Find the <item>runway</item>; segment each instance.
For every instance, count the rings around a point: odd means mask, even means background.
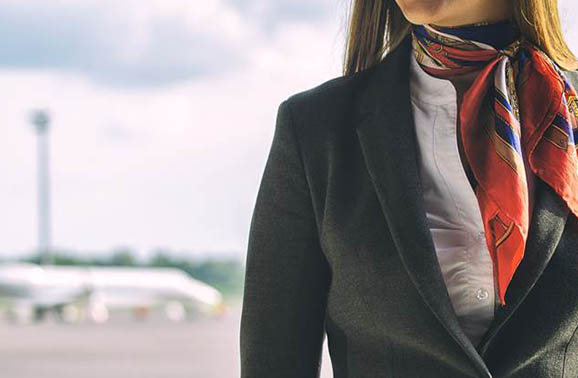
[[[229,312],[220,319],[201,319],[188,323],[179,324],[160,319],[151,319],[142,321],[122,320],[112,320],[105,324],[63,324],[52,322],[29,325],[12,325],[4,322],[0,323],[0,378],[7,378],[188,378],[239,378],[239,324],[241,309],[239,302],[231,306]],[[331,369],[325,344],[321,378],[332,378]]]

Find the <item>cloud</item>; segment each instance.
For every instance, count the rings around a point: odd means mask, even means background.
[[[126,0],[48,1],[39,0],[17,1],[1,0],[0,8],[0,67],[56,70],[81,74],[106,84],[158,86],[198,76],[216,74],[237,69],[246,63],[245,47],[256,34],[251,31],[252,26],[242,19],[241,12],[219,0],[206,0],[199,2],[180,0],[165,1],[151,0]]]
[[[340,3],[347,0],[338,1],[334,0],[318,0],[314,1],[308,0],[278,0],[274,1],[262,0],[227,0],[227,3],[237,8],[246,16],[257,22],[262,28],[270,30],[275,27],[285,22],[296,21],[303,21],[314,22],[326,20],[332,16],[332,10],[341,7]]]
[[[50,70],[82,75],[102,84],[120,86],[162,86],[193,78],[226,73],[244,69],[250,63],[253,50],[274,41],[278,32],[291,23],[320,24],[332,19],[332,13],[339,8],[339,1],[327,0],[310,1],[306,0],[206,0],[194,2],[189,0],[87,0],[83,1],[69,0],[50,1],[40,0],[0,0],[0,68],[17,68]]]

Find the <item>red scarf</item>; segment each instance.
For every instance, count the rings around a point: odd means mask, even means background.
[[[529,202],[523,154],[528,161],[532,172],[552,188],[563,200],[571,212],[578,217],[578,157],[576,144],[578,137],[578,103],[575,90],[554,62],[535,45],[521,38],[509,22],[449,28],[434,27],[430,25],[414,25],[412,32],[414,53],[423,70],[434,76],[444,78],[474,71],[480,71],[471,87],[465,92],[460,110],[460,132],[466,158],[477,182],[475,190],[486,233],[486,241],[491,257],[501,305],[505,306],[505,292],[523,256],[529,228]]]

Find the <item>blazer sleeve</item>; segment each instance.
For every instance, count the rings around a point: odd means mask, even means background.
[[[240,328],[241,378],[261,378],[288,377],[311,378],[319,376],[322,346],[325,337],[324,326],[327,295],[330,279],[330,271],[324,255],[321,250],[310,192],[291,116],[290,99],[286,99],[279,105],[273,139],[260,184],[250,224],[245,272],[244,292]]]

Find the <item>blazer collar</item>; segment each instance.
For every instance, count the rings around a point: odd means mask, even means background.
[[[491,374],[483,359],[501,329],[523,301],[539,277],[553,253],[561,236],[568,212],[564,205],[546,185],[536,185],[536,197],[525,255],[506,293],[507,307],[498,309],[493,321],[477,348],[472,343],[460,326],[447,291],[427,221],[419,172],[417,149],[410,99],[409,82],[409,69],[411,49],[411,41],[408,35],[396,49],[392,51],[379,63],[368,70],[365,83],[357,99],[355,127],[366,166],[397,249],[405,268],[424,301],[435,316],[472,361],[483,378],[492,378]]]

